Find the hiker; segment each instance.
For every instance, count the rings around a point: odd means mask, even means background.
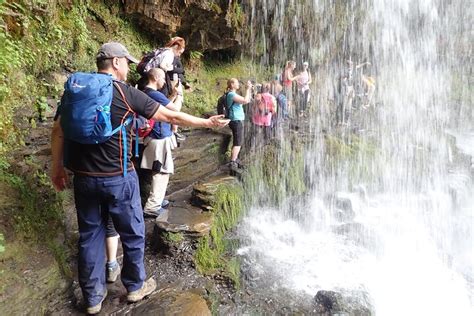
[[[288,110],[287,99],[283,91],[283,86],[279,83],[275,83],[274,86],[274,91],[277,104],[278,121],[285,120],[287,120],[289,116],[288,114]]]
[[[274,97],[269,93],[270,87],[269,85],[263,85],[262,92],[256,94],[254,101],[252,112],[253,133],[252,134],[256,145],[261,144],[261,138],[264,142],[269,139],[271,135],[271,131],[273,124],[272,118],[276,117],[276,101]]]
[[[120,236],[124,251],[121,279],[127,290],[127,302],[137,302],[153,292],[156,288],[156,281],[152,278],[146,280],[144,261],[145,229],[137,178],[131,159],[131,124],[125,124],[134,113],[160,121],[199,127],[221,127],[226,125],[227,121],[221,120],[222,116],[214,116],[207,119],[198,118],[179,112],[168,110],[142,92],[125,83],[129,70],[129,63],[139,63],[121,43],[112,42],[102,45],[96,57],[98,73],[86,75],[93,76],[95,81],[78,83],[72,80],[67,82],[65,93],[56,113],[51,135],[52,166],[51,180],[56,190],[60,191],[65,189],[68,179],[65,168],[73,172],[74,196],[79,229],[78,258],[79,281],[86,306],[86,312],[90,314],[99,313],[107,293],[105,278],[105,252],[107,216],[111,217],[115,228]],[[94,117],[85,117],[78,123],[71,114],[75,110],[68,102],[68,98],[74,97],[78,91],[85,95],[82,101],[73,105],[89,104],[102,96],[109,97],[108,93],[89,98],[88,92],[97,89],[95,82],[108,81],[112,93],[110,107],[106,104],[89,109],[87,113],[110,110],[110,122],[113,128],[119,128],[119,132],[107,137],[100,143],[73,141],[70,136],[76,132],[90,127],[82,122],[93,123],[92,128],[102,123]],[[78,73],[73,79],[85,74]]]
[[[281,77],[283,88],[283,90],[287,99],[288,105],[288,109],[289,111],[293,111],[293,81],[297,80],[300,76],[293,76],[293,71],[294,71],[296,67],[296,63],[294,61],[290,60],[291,61],[287,61],[287,62]]]
[[[161,53],[161,61],[157,67],[154,65],[150,65],[150,69],[153,68],[160,68],[166,72],[167,72],[169,80],[173,80],[172,75],[174,72],[175,65],[174,62],[176,57],[179,58],[185,49],[185,40],[180,37],[173,37],[165,46],[166,49]],[[168,86],[168,82],[159,90],[168,98],[172,92],[172,88]],[[177,88],[179,89],[180,85],[178,83]]]
[[[165,71],[166,71],[169,79],[160,89],[160,90],[167,98],[172,99],[173,97],[173,88],[176,87],[176,93],[183,95],[183,88],[182,81],[178,79],[180,74],[184,79],[184,70],[180,60],[180,56],[181,56],[185,49],[185,40],[180,37],[174,37],[164,46],[168,49],[163,52],[163,58],[161,63],[159,67]],[[176,137],[177,141],[183,141],[186,137],[182,134],[178,132],[178,125],[172,125],[172,130]],[[183,97],[178,107],[176,104],[176,110],[179,111],[181,110],[181,106],[183,102]],[[170,83],[172,87],[169,86]]]
[[[237,91],[240,87],[239,79],[232,78],[227,81],[227,93],[226,102],[229,109],[229,117],[230,121],[229,126],[232,130],[233,144],[231,155],[230,168],[236,170],[243,167],[238,157],[244,138],[244,129],[243,122],[245,117],[243,105],[249,103],[251,99],[251,92],[253,87],[251,82],[247,80],[246,87],[245,97],[237,94]]]
[[[184,66],[182,64],[181,60],[179,56],[175,56],[173,62],[173,70],[169,72],[168,71],[169,77],[173,79],[172,81],[176,81],[174,79],[177,75],[177,78],[182,85],[187,90],[191,89],[191,87],[187,81],[186,82]]]
[[[312,82],[311,74],[309,73],[308,68],[309,65],[308,62],[304,62],[303,65],[303,70],[299,73],[297,81],[298,89],[299,112],[300,116],[302,116],[306,111],[309,102],[310,96],[310,88],[309,86]]]
[[[172,150],[177,147],[176,140],[172,132],[170,124],[163,122],[155,122],[152,130],[148,137],[144,139],[144,143],[145,147],[140,167],[144,169],[152,170],[152,181],[151,190],[143,211],[146,214],[156,217],[166,214],[166,209],[169,204],[165,197],[170,174],[174,174],[174,166],[172,154]],[[176,99],[173,103],[158,90],[165,84],[165,74],[163,70],[158,68],[153,68],[147,73],[148,83],[144,91],[150,97],[167,108],[173,110],[180,108],[183,96],[179,93]]]

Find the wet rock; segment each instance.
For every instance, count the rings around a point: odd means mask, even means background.
[[[157,293],[153,294],[146,300],[131,310],[127,315],[171,315],[169,316],[178,315],[203,316],[212,315],[204,299],[193,290],[185,291],[171,287],[168,288],[160,289]]]
[[[169,209],[167,218],[157,218],[155,225],[158,229],[159,232],[163,231],[177,233],[179,232],[195,236],[203,236],[208,234],[211,228],[212,222],[212,217],[210,213],[202,212],[198,209],[194,208],[189,208],[173,207]]]
[[[166,40],[177,34],[186,34],[186,48],[190,50],[211,51],[230,49],[235,51],[240,46],[241,38],[241,33],[238,26],[240,22],[238,13],[234,12],[234,7],[232,2],[219,2],[197,0],[175,1],[166,1],[162,0],[148,1],[127,0],[123,1],[125,13],[129,16],[136,20],[139,25],[149,34]]]
[[[316,296],[314,298],[315,311],[321,315],[340,315],[363,316],[367,316],[372,315],[372,307],[367,293],[363,292],[357,292],[343,293],[332,291],[326,291],[322,290],[317,292]]]
[[[192,197],[191,201],[193,205],[200,207],[207,210],[212,210],[212,206],[216,199],[216,193],[220,185],[232,185],[238,182],[235,177],[223,175],[219,175],[211,178],[203,182],[197,183],[193,188]]]
[[[332,214],[335,219],[340,222],[352,222],[356,215],[353,209],[353,204],[351,198],[337,193],[337,194],[326,196],[326,203],[330,206],[332,210]]]
[[[361,246],[371,250],[377,250],[379,243],[379,238],[377,234],[373,230],[368,228],[362,224],[354,222],[355,223],[347,223],[343,224],[333,227],[333,232],[337,234],[345,236],[347,240],[359,246]]]

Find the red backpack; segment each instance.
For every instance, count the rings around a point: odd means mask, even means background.
[[[152,131],[155,124],[155,120],[151,119],[147,119],[141,116],[137,116],[139,117],[136,117],[136,123],[134,129],[135,132],[138,137],[142,138],[146,138],[151,132]]]

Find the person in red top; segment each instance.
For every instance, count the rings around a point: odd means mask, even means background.
[[[253,106],[252,121],[254,128],[254,138],[256,138],[258,144],[259,135],[263,132],[263,137],[265,141],[270,138],[274,120],[276,117],[276,100],[274,96],[269,93],[270,89],[270,85],[265,83],[262,87],[262,92],[256,94],[254,104]]]
[[[287,98],[288,104],[288,110],[292,112],[293,104],[294,104],[293,99],[293,81],[297,80],[299,76],[294,76],[293,73],[296,67],[296,63],[292,60],[289,61],[288,60],[282,74],[282,83],[284,92]]]

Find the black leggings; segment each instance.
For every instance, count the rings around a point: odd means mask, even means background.
[[[233,138],[233,146],[242,146],[244,138],[244,136],[243,121],[238,120],[240,121],[231,121],[229,124],[230,129],[231,127]]]

